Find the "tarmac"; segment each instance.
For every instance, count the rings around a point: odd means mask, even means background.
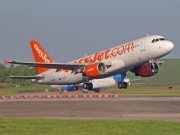
[[[116,94],[110,93],[101,93],[91,94],[94,92],[90,92],[87,94],[83,94],[79,92],[75,92],[60,94],[56,91],[52,92],[36,92],[22,93],[5,97],[1,96],[0,101],[0,117],[8,117],[31,118],[42,118],[65,119],[104,119],[125,120],[154,119],[180,121],[180,97],[121,97],[120,95],[116,96]],[[19,96],[19,98],[12,97],[14,96]],[[82,95],[76,97],[75,95]],[[35,94],[37,96],[31,96]],[[105,96],[109,94],[111,96]],[[87,97],[83,95],[88,95]]]

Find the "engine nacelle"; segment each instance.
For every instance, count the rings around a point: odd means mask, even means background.
[[[96,63],[88,66],[86,67],[84,72],[86,76],[91,77],[97,77],[105,73],[107,68],[105,64],[100,62],[101,63]]]
[[[142,77],[149,77],[154,75],[158,73],[158,71],[159,67],[158,67],[157,63],[151,64],[153,63],[147,63],[143,65],[138,68],[138,75]]]

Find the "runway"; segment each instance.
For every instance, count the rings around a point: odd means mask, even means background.
[[[114,119],[123,120],[146,119],[152,119],[171,120],[175,120],[180,121],[180,97],[129,97],[124,98],[77,98],[68,98],[64,99],[60,98],[47,99],[0,99],[0,117],[15,117],[30,118],[28,117],[35,118],[48,118],[67,119],[71,118],[90,119]]]

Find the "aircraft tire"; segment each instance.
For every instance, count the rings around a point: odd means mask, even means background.
[[[100,92],[99,88],[98,90],[94,90],[95,93],[99,93]]]
[[[121,89],[122,89],[122,83],[120,81],[118,84],[118,88]]]
[[[88,84],[86,83],[83,84],[83,89],[88,89]]]
[[[88,89],[91,90],[93,89],[93,84],[92,83],[88,83]]]
[[[122,88],[125,89],[127,88],[128,84],[125,82],[122,83]]]
[[[84,93],[88,93],[88,90],[83,88],[82,92]]]

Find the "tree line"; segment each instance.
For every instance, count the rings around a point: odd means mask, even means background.
[[[6,67],[2,64],[0,64],[0,83],[5,83],[20,84],[30,84],[31,82],[31,80],[29,79],[13,79],[9,77],[12,76],[34,76],[38,74],[36,70],[33,69],[35,68],[31,68],[27,66],[19,65],[17,66],[13,65],[13,64],[8,67]]]

